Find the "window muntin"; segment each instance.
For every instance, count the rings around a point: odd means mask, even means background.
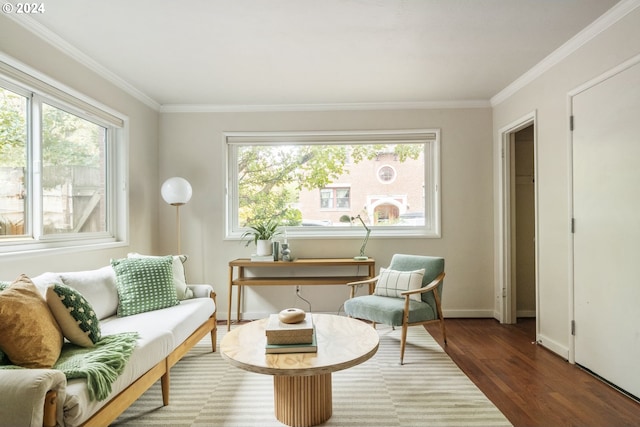
[[[378,235],[439,237],[439,130],[416,131],[328,132],[290,133],[267,132],[225,133],[228,155],[227,237],[237,239],[252,221],[268,218],[279,218],[286,227],[287,236],[344,236],[361,234],[358,226],[349,219],[359,214]],[[383,160],[385,165],[392,162],[396,176],[391,183],[380,183],[378,172]]]
[[[72,91],[66,92],[41,77],[37,78],[0,61],[0,184],[0,252],[19,252],[29,250],[121,242],[127,239],[126,215],[126,153],[124,149],[124,119],[89,103],[88,99]],[[22,129],[20,138],[16,138],[16,129]]]

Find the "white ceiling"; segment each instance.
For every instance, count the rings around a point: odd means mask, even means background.
[[[111,78],[157,106],[206,105],[218,107],[382,103],[456,103],[488,101],[610,9],[619,0],[182,0],[58,0],[45,3],[46,13],[26,17],[12,17],[96,69],[107,70]]]

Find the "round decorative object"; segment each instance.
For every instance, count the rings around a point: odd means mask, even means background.
[[[304,320],[306,315],[305,311],[301,309],[295,308],[287,308],[280,312],[278,317],[281,322],[289,324],[298,323]]]

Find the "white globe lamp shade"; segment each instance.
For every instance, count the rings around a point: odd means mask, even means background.
[[[173,177],[166,180],[161,187],[161,194],[166,203],[171,205],[178,206],[185,204],[192,198],[192,188],[189,182],[185,179],[181,177]]]

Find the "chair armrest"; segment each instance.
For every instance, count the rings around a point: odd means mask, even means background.
[[[0,374],[0,380],[2,395],[0,402],[0,419],[3,425],[42,427],[45,423],[45,403],[55,406],[55,418],[54,422],[58,425],[64,425],[63,416],[63,407],[66,395],[66,377],[62,371],[49,369],[1,369]],[[45,402],[48,391],[53,391],[57,396],[54,402]]]
[[[379,276],[377,276],[373,278],[360,281],[350,282],[346,284],[347,286],[351,287],[350,292],[350,299],[355,297],[355,295],[356,289],[363,285],[367,285],[366,284],[370,285],[373,283],[377,282]]]
[[[442,282],[445,276],[444,271],[434,279],[434,280],[427,285],[418,289],[401,292],[401,296],[409,296],[415,294],[420,294],[434,290],[438,286],[440,282]]]
[[[368,284],[374,283],[378,281],[379,276],[377,276],[373,278],[360,281],[350,282],[345,285],[349,286],[352,286]]]
[[[187,287],[193,291],[194,298],[206,298],[210,297],[210,294],[215,292],[212,286],[208,284],[188,284]]]

